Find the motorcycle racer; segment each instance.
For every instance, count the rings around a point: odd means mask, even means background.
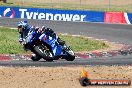
[[[61,40],[57,35],[56,37],[56,33],[52,30],[54,29],[48,28],[47,28],[44,26],[41,27],[43,28],[36,27],[35,29],[35,26],[29,26],[27,21],[20,21],[18,24],[18,29],[20,36],[19,38],[19,42],[22,43],[25,39],[25,38],[28,34],[30,32],[34,30],[39,34],[37,35],[40,35],[44,33],[49,36],[57,39],[59,44],[63,46],[65,43],[65,41]]]
[[[19,34],[20,34],[19,37],[19,42],[22,43],[23,43],[23,42],[28,34],[30,30],[31,31],[36,29],[35,28],[34,26],[29,26],[27,21],[20,21],[17,26]]]
[[[47,61],[51,61],[59,59],[57,58],[62,58],[67,60],[68,61],[73,61],[75,58],[74,53],[65,43],[65,41],[61,40],[51,28],[46,28],[45,26],[39,27],[32,26],[28,25],[28,22],[26,21],[20,21],[18,24],[18,31],[20,35],[19,40],[20,44],[22,44],[24,49],[27,51],[27,50],[31,50],[29,51],[33,52],[31,59],[34,61],[38,61],[42,58],[46,60]]]

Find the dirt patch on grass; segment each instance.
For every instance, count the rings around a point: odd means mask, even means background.
[[[101,39],[97,39],[92,37],[88,37],[79,35],[72,35],[72,37],[81,37],[85,38],[96,41],[105,45],[105,46],[109,46],[103,49],[95,50],[90,51],[86,51],[76,52],[78,53],[82,53],[95,52],[103,52],[116,50],[120,50],[127,46],[127,45],[122,44],[118,43],[105,40]],[[70,34],[69,36],[71,36]]]
[[[121,44],[108,41],[99,40],[97,41],[102,42],[106,45],[110,47],[104,48],[106,49],[94,50],[94,51],[98,52],[109,51],[116,50],[120,50],[124,48],[126,46],[123,44]],[[92,50],[91,52],[93,52]]]

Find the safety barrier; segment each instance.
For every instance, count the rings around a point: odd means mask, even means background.
[[[18,18],[32,19],[47,20],[63,21],[67,21],[82,22],[96,22],[113,23],[119,23],[132,24],[132,13],[118,12],[104,12],[92,11],[88,11],[72,10],[65,10],[49,9],[32,8],[15,7],[9,7],[1,6],[0,9],[0,17]]]
[[[120,12],[105,12],[104,21],[106,23],[119,23],[132,24],[132,13]]]

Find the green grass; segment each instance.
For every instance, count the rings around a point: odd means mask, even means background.
[[[12,29],[0,27],[0,54],[16,54],[27,53],[27,52],[23,50],[22,46],[20,45],[18,41],[19,33],[18,34],[17,29]],[[68,45],[70,45],[73,50],[76,51],[89,51],[93,50],[102,49],[107,47],[109,46],[107,46],[103,43],[92,40],[87,39],[82,37],[75,37],[67,36],[59,35],[59,37],[66,41]]]
[[[81,37],[73,37],[69,35],[62,36],[61,34],[60,38],[61,38],[67,42],[67,44],[71,46],[71,48],[75,51],[89,51],[103,49],[109,46],[106,45],[102,42],[101,42],[94,40],[86,38],[79,36]]]
[[[18,34],[17,30],[11,29],[13,30],[6,28],[0,28],[0,54],[11,54],[24,53],[25,52],[20,44],[19,45],[18,38]]]

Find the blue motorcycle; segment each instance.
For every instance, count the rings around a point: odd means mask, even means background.
[[[27,50],[32,50],[30,51],[34,53],[31,58],[34,61],[38,61],[43,58],[44,59],[47,61],[51,61],[61,59],[59,58],[63,59],[66,59],[68,61],[73,61],[75,59],[75,55],[73,51],[70,47],[65,44],[63,46],[58,43],[57,39],[47,35],[44,33],[40,35],[39,34],[35,32],[30,32],[32,33],[28,33],[27,38],[26,36],[25,41],[24,48]]]

